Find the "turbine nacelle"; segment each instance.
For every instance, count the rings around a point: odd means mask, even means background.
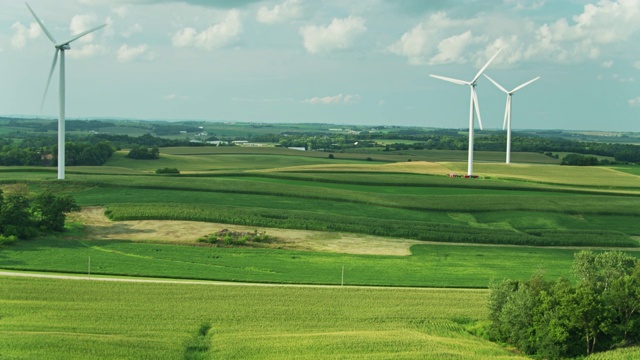
[[[63,44],[61,45],[56,45],[55,48],[59,50],[70,50],[71,48],[69,44]]]

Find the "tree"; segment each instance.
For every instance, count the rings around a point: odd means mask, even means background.
[[[561,279],[554,283],[544,281],[541,275],[535,275],[528,281],[513,281],[507,280],[496,286],[492,286],[489,302],[489,317],[491,324],[488,332],[493,339],[514,345],[524,352],[546,358],[558,358],[572,356],[588,355],[600,351],[631,344],[640,341],[640,260],[619,251],[596,253],[589,251],[582,251],[575,254],[572,270],[578,281],[576,285],[571,284],[567,279]]]
[[[0,230],[3,235],[8,236],[15,236],[23,239],[33,237],[37,232],[32,221],[29,201],[24,195],[13,194],[3,198],[3,202],[0,211]]]
[[[39,217],[38,221],[40,226],[43,230],[60,232],[64,230],[64,226],[66,218],[66,213],[81,210],[71,195],[65,195],[57,196],[48,191],[46,191],[38,195],[35,199],[34,204],[34,208]]]

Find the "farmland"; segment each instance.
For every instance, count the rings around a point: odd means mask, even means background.
[[[132,160],[121,149],[102,167],[68,167],[66,181],[55,181],[55,168],[0,167],[0,185],[5,193],[33,194],[45,190],[72,194],[79,205],[105,216],[98,221],[71,215],[67,233],[23,241],[0,249],[0,269],[98,276],[124,276],[280,284],[331,285],[327,288],[217,286],[165,283],[124,283],[0,277],[0,337],[0,357],[17,358],[83,358],[83,341],[91,340],[96,356],[119,358],[187,358],[186,352],[202,348],[204,358],[317,358],[318,354],[334,358],[440,358],[444,356],[470,358],[518,358],[514,354],[467,331],[486,322],[487,285],[505,278],[526,279],[540,271],[549,279],[572,278],[570,270],[574,253],[584,247],[622,249],[635,256],[640,256],[640,175],[634,165],[584,168],[558,166],[541,154],[522,153],[529,161],[508,166],[500,163],[497,154],[478,152],[476,167],[481,179],[450,179],[447,174],[464,172],[465,151],[413,150],[409,153],[359,152],[335,153],[333,159],[322,151],[304,152],[275,147],[234,147],[162,148],[159,160]],[[216,246],[196,242],[199,237],[224,229],[265,232],[277,239],[270,243],[241,246]],[[156,168],[178,167],[180,175],[156,175]],[[376,289],[352,287],[374,285]]]

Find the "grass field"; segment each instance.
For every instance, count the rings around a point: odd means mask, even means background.
[[[484,246],[455,246],[430,244],[411,246],[411,256],[362,255],[265,248],[225,248],[163,244],[117,240],[90,241],[86,240],[43,239],[19,243],[0,251],[0,268],[18,270],[51,271],[116,275],[127,275],[178,278],[275,283],[340,284],[344,265],[344,284],[354,285],[453,287],[487,287],[492,280],[501,280],[505,278],[527,279],[533,274],[541,270],[550,280],[563,276],[572,279],[570,269],[575,249],[550,249]],[[197,245],[194,238],[190,245]],[[630,252],[639,256],[639,252]]]
[[[293,288],[172,284],[100,282],[0,277],[0,338],[0,357],[9,359],[18,358],[77,359],[176,359],[181,358],[256,359],[274,358],[283,359],[343,359],[364,358],[368,359],[519,358],[505,349],[467,333],[462,326],[486,319],[485,306],[487,292],[483,290],[446,290],[327,288]]]
[[[45,189],[72,194],[81,206],[104,206],[112,219],[98,226],[120,228],[122,234],[139,233],[149,235],[142,240],[114,235],[102,240],[91,237],[88,225],[74,222],[64,236],[25,241],[0,249],[0,269],[85,273],[100,274],[271,283],[339,285],[343,280],[346,285],[411,286],[485,288],[492,280],[529,278],[535,271],[543,271],[547,278],[569,277],[573,254],[583,246],[621,246],[637,257],[640,237],[640,171],[632,166],[578,168],[550,165],[535,154],[522,154],[528,164],[503,165],[500,153],[483,155],[495,163],[479,161],[474,168],[484,179],[449,179],[446,174],[466,172],[466,152],[338,153],[330,160],[327,153],[271,148],[162,148],[160,161],[129,160],[120,151],[103,167],[69,167],[65,182],[55,181],[55,168],[0,167],[0,186],[6,193],[34,193]],[[84,358],[87,341],[99,358],[319,358],[488,358],[513,357],[511,353],[462,330],[486,319],[485,290],[260,288],[164,284],[120,284],[0,277],[0,338],[0,358]],[[136,221],[176,220],[164,233],[181,232],[178,220],[203,221],[293,233],[314,230],[314,235],[296,248],[292,239],[256,248],[198,247],[195,240],[154,239],[152,228],[134,227]],[[388,247],[396,240],[410,255],[341,251],[338,233],[360,239],[354,243],[366,248],[366,239],[378,238]],[[180,176],[158,176],[153,171],[165,167],[178,167]],[[535,244],[547,247],[474,245],[468,243],[499,244]],[[624,357],[637,351],[612,353]]]

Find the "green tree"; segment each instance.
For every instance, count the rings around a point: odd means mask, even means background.
[[[37,196],[34,201],[34,209],[38,215],[39,219],[38,220],[40,226],[43,230],[60,232],[64,230],[64,226],[66,218],[66,213],[81,210],[71,195],[63,195],[57,196],[48,191],[45,191]]]
[[[0,232],[6,236],[14,236],[23,239],[34,237],[37,232],[34,227],[34,223],[31,216],[31,212],[29,200],[24,195],[13,194],[3,198],[3,202],[0,211]]]

